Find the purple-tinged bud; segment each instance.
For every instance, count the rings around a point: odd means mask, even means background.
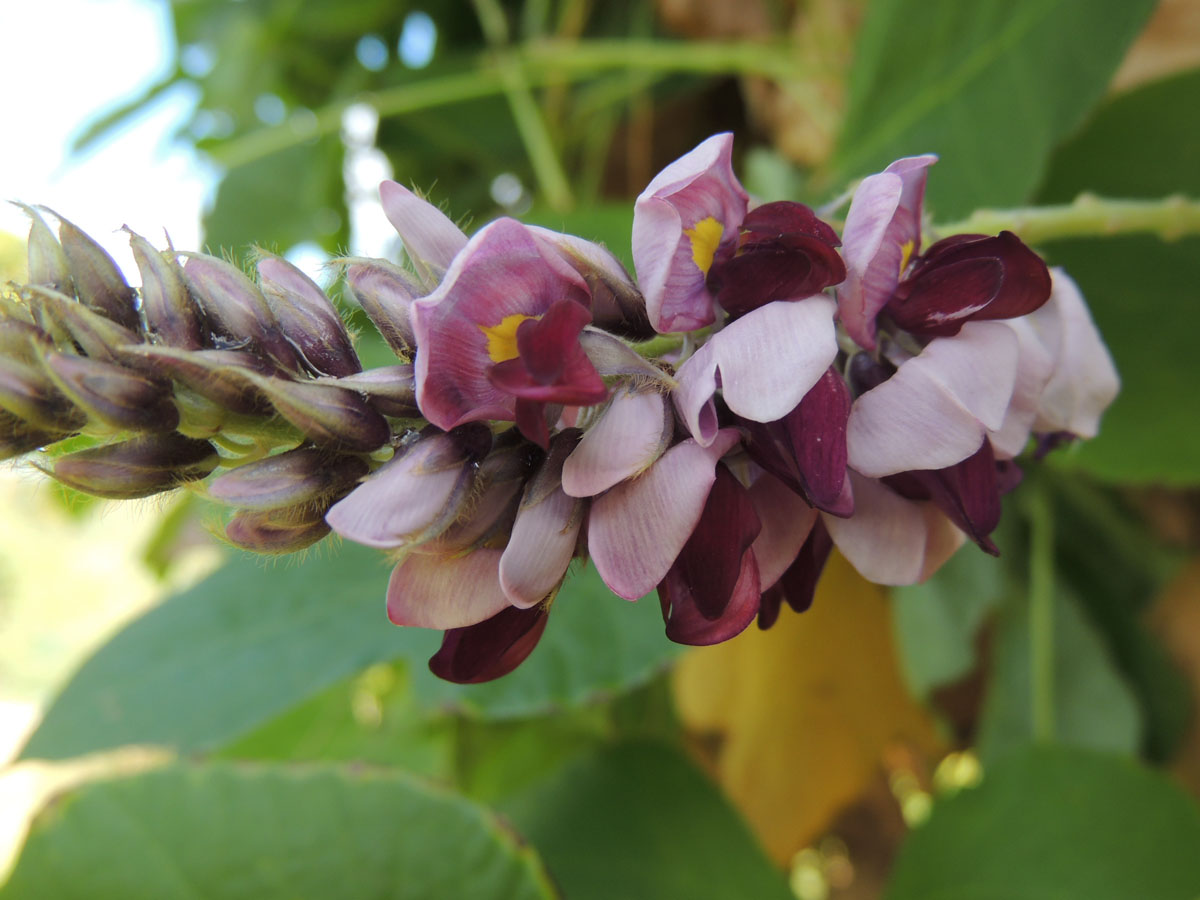
[[[399,267],[385,260],[377,259],[345,259],[344,277],[351,293],[395,353],[402,358],[411,359],[417,348],[411,318],[411,305],[413,300],[424,293],[409,274]]]
[[[282,258],[266,256],[257,263],[261,289],[285,336],[299,351],[310,370],[316,374],[338,377],[360,372],[362,368],[341,318],[324,292],[300,270]]]
[[[412,364],[399,364],[391,366],[378,367],[338,379],[336,385],[362,393],[375,409],[386,416],[402,418],[420,417],[415,395],[415,378]]]
[[[85,423],[86,417],[63,396],[41,370],[11,358],[0,356],[0,410],[6,411],[36,430],[62,434],[75,431]]]
[[[90,358],[110,362],[122,362],[124,357],[123,346],[141,344],[141,335],[130,329],[56,291],[36,286],[30,286],[31,302],[36,305],[44,326],[66,337],[75,344]]]
[[[112,499],[134,499],[153,495],[205,477],[217,466],[220,458],[210,443],[173,434],[149,435],[123,442],[85,449],[58,458],[47,473],[69,487],[87,493]]]
[[[110,255],[95,241],[72,223],[58,215],[60,224],[59,235],[78,298],[87,307],[128,329],[137,330],[140,325],[136,305],[136,293],[128,284]]]
[[[179,424],[179,413],[173,402],[169,383],[144,376],[110,363],[46,350],[42,357],[43,367],[57,388],[75,404],[93,418],[117,429],[157,432],[173,431]]]
[[[215,333],[229,342],[229,348],[249,347],[261,351],[289,371],[300,371],[302,364],[297,352],[284,336],[264,296],[257,286],[235,266],[217,258],[201,254],[186,254],[188,258],[184,266],[184,272],[207,318],[208,323]]]
[[[643,357],[620,339],[593,327],[585,327],[579,335],[579,341],[585,354],[601,377],[627,376],[659,385],[666,391],[677,387],[676,381],[665,371]]]
[[[182,268],[171,254],[160,253],[144,238],[129,230],[131,249],[142,278],[142,312],[148,331],[170,346],[197,350],[205,345],[205,327],[203,315],[189,292]]]
[[[28,283],[44,285],[66,293],[73,293],[69,265],[65,252],[52,231],[35,209],[24,204],[16,203],[31,219],[31,228],[27,243],[28,273]]]
[[[7,318],[0,314],[0,355],[23,362],[30,363],[36,360],[35,346],[39,344],[48,345],[52,342],[50,336],[37,326],[19,319]]]
[[[209,485],[208,493],[211,498],[226,505],[252,510],[270,510],[310,503],[343,495],[369,472],[369,465],[360,457],[334,454],[313,448],[302,447],[240,466],[218,477]]]
[[[573,268],[583,277],[591,296],[591,308],[594,324],[601,329],[634,339],[648,339],[656,334],[650,323],[645,300],[621,262],[603,246],[576,236],[560,233],[536,226],[528,226],[537,241],[550,245]]]
[[[319,446],[355,452],[369,452],[386,444],[392,435],[386,419],[357,393],[330,384],[292,381],[268,377],[245,371],[241,375],[266,396],[279,414],[311,441]]]
[[[16,457],[58,440],[64,436],[61,432],[49,432],[30,427],[8,411],[0,409],[0,461]]]
[[[309,503],[301,506],[275,510],[248,510],[237,513],[226,527],[226,536],[231,543],[243,549],[260,554],[286,554],[305,549],[328,535],[331,530],[322,517],[324,509],[313,510]]]
[[[252,371],[265,375],[274,372],[270,364],[255,354],[231,350],[183,350],[163,346],[140,345],[124,348],[126,361],[138,360],[134,367],[139,367],[143,361],[149,361],[163,373],[224,410],[243,415],[269,414],[271,406],[259,391],[244,376],[244,372]]]

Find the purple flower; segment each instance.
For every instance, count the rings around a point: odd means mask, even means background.
[[[713,136],[668,166],[653,179],[635,202],[633,230],[633,258],[651,325],[659,332],[689,331],[712,324],[716,317],[713,296],[705,282],[717,253],[734,246],[748,207],[748,197],[732,170],[731,156],[733,136],[727,133]]]
[[[413,324],[418,346],[415,367],[418,406],[429,421],[446,430],[468,421],[517,421],[526,435],[544,445],[549,437],[542,414],[545,404],[599,403],[607,395],[601,379],[579,345],[579,333],[590,318],[588,284],[547,242],[536,240],[529,230],[513,219],[500,219],[478,232],[455,258],[437,291],[413,303]]]
[[[861,346],[872,350],[876,348],[876,316],[892,296],[909,261],[919,249],[921,238],[921,212],[928,167],[936,162],[937,156],[925,155],[896,160],[881,173],[862,179],[847,214],[843,237],[847,276],[837,291],[840,319],[849,336]]]

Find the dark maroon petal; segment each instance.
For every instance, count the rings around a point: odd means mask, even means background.
[[[1013,318],[1035,311],[1049,299],[1051,287],[1049,272],[1044,262],[1013,233],[1006,231],[995,237],[979,235],[957,235],[934,244],[914,265],[908,278],[900,284],[886,308],[893,321],[903,329],[931,336],[955,335],[965,321],[973,320]]]
[[[1016,489],[1023,480],[1024,473],[1014,460],[997,460],[996,464],[997,478],[997,487],[1000,495],[1004,496]]]
[[[759,609],[760,589],[758,566],[752,549],[743,555],[734,586],[718,617],[712,618],[704,614],[697,603],[695,594],[681,573],[673,567],[658,588],[668,638],[677,643],[696,646],[704,646],[723,642],[743,631],[754,619]]]
[[[969,458],[945,469],[912,471],[882,478],[883,482],[906,498],[916,500],[932,500],[945,515],[984,550],[993,555],[1000,555],[989,536],[999,523],[1001,512],[1001,480],[990,442],[986,438],[979,450]],[[1012,479],[1006,471],[1004,480],[1007,485]]]
[[[515,421],[520,432],[529,440],[545,449],[549,448],[549,430],[546,420],[545,403],[523,398],[518,398],[515,405]]]
[[[897,369],[891,362],[886,359],[876,360],[870,353],[860,352],[851,357],[847,369],[847,381],[853,397],[857,397],[883,383],[896,373]]]
[[[748,451],[755,461],[802,496],[813,506],[844,518],[853,512],[852,496],[845,490],[847,460],[846,427],[851,405],[850,393],[842,377],[831,367],[793,410],[782,419],[772,423],[758,423],[743,419],[740,423],[748,435]]]
[[[509,673],[528,657],[541,637],[548,618],[548,610],[540,605],[526,609],[508,607],[490,618],[478,624],[446,631],[441,647],[429,662],[429,668],[438,677],[451,682],[467,684],[490,681]]]
[[[811,208],[805,205],[789,201],[777,201],[758,206],[747,214],[741,226],[742,233],[757,239],[797,235],[815,238],[832,247],[840,246],[840,240],[832,227],[817,217]]]
[[[592,321],[591,312],[581,304],[570,300],[559,300],[554,303],[540,319],[528,319],[521,324],[516,333],[517,345],[520,357],[532,378],[541,383],[547,384],[560,380],[564,365],[572,350],[578,348],[578,337],[583,328]]]
[[[797,613],[805,612],[811,607],[818,581],[834,545],[822,519],[818,517],[808,537],[795,560],[772,589],[764,594],[758,617],[758,627],[763,630],[772,626],[778,618],[782,602],[786,601]]]

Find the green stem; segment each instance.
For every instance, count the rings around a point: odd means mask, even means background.
[[[604,71],[627,70],[660,74],[685,73],[704,75],[755,75],[772,78],[803,78],[803,69],[784,45],[743,42],[734,43],[638,40],[634,41],[567,41],[531,42],[513,47],[508,53],[522,66],[528,87],[538,87],[551,80],[582,81]],[[483,60],[469,71],[432,78],[339,100],[313,112],[312,116],[256,131],[232,140],[211,151],[215,162],[227,167],[241,166],[319,137],[339,132],[344,111],[357,102],[369,103],[384,118],[502,94],[507,89],[495,60]]]
[[[520,57],[513,53],[508,45],[508,28],[505,13],[496,0],[473,0],[481,27],[493,50],[496,70],[536,177],[551,209],[560,212],[568,210],[573,206],[573,199],[568,179],[541,111],[534,97]]]
[[[689,337],[693,339],[698,346],[712,331],[712,327],[705,327],[691,332],[663,334],[632,345],[632,349],[644,358],[653,359],[680,349]]]
[[[1030,244],[1067,238],[1144,233],[1155,234],[1167,241],[1200,233],[1200,201],[1180,195],[1154,200],[1129,200],[1104,198],[1084,193],[1071,204],[1004,210],[979,210],[963,221],[933,227],[938,236],[962,233],[995,234],[1002,230],[1013,231]]]
[[[1033,489],[1026,495],[1025,502],[1030,527],[1029,616],[1032,728],[1035,741],[1048,742],[1055,740],[1055,596],[1054,523],[1053,510],[1047,493],[1036,485],[1030,485]]]

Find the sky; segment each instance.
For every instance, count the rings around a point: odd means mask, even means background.
[[[194,100],[185,89],[173,91],[97,149],[75,159],[67,152],[70,139],[91,119],[134,95],[169,70],[174,47],[166,5],[148,0],[42,0],[27,2],[0,1],[0,33],[4,38],[5,63],[0,108],[7,134],[0,142],[0,200],[47,206],[69,219],[104,245],[127,273],[136,273],[121,226],[128,225],[161,247],[165,228],[178,248],[199,247],[201,209],[215,182],[216,171],[187,146],[170,141],[170,132],[187,118]],[[5,201],[0,204],[0,230],[26,235],[29,223],[23,212]]]

